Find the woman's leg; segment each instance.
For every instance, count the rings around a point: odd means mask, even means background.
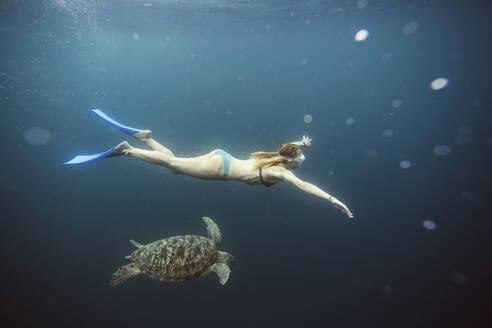
[[[174,156],[170,156],[167,152],[156,150],[149,150],[141,149],[133,147],[129,147],[121,152],[125,155],[133,157],[141,160],[151,164],[159,165],[164,166],[171,169],[171,161]],[[173,153],[169,151],[169,153]]]
[[[156,141],[151,137],[147,137],[145,138],[138,138],[139,140],[145,144],[150,148],[155,151],[163,152],[169,156],[173,157],[175,156],[173,152],[169,149],[165,147]]]
[[[164,154],[168,156],[167,162],[169,163],[171,158],[175,157],[175,154],[169,149],[165,147],[156,141],[151,137],[137,137],[137,139],[141,141],[155,152],[159,152]],[[159,154],[147,153],[138,152],[142,149],[133,148],[138,150],[131,156],[140,159],[152,164],[162,165],[168,167],[174,174],[178,175],[182,174],[181,172],[168,166],[161,163],[156,163],[156,161],[162,161],[162,158],[157,155]],[[141,150],[144,151],[146,150]],[[127,155],[129,154],[124,154]]]
[[[202,156],[191,158],[180,158],[172,156],[165,152],[156,150],[147,150],[131,147],[122,150],[122,154],[136,158],[151,164],[163,166],[169,169],[176,174],[184,174],[193,177],[203,179],[222,179],[224,167],[222,158],[219,156],[213,156],[213,152]]]

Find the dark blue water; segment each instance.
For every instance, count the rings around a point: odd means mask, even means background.
[[[466,327],[490,327],[490,190],[492,153],[489,32],[492,26],[489,6],[477,1],[247,1],[243,0],[161,1],[9,1],[0,3],[0,135],[2,139],[0,234],[0,323],[6,327]],[[347,204],[356,217],[351,221],[327,202],[282,183],[270,188],[227,182],[194,180],[130,158],[113,158],[81,166],[62,166],[75,155],[103,151],[125,140],[138,147],[138,142],[104,123],[87,109],[97,107],[128,125],[152,130],[154,137],[181,156],[197,156],[219,147],[242,159],[257,150],[275,151],[279,144],[310,135],[314,143],[305,152],[307,160],[294,174],[317,185]],[[228,283],[221,287],[215,274],[185,283],[162,283],[140,276],[117,288],[109,287],[110,277],[133,249],[129,238],[145,243],[178,234],[204,234],[203,215],[212,217],[223,230],[222,250],[231,252],[237,260]],[[441,90],[430,89],[431,81],[445,77],[449,83]],[[354,35],[363,28],[370,34],[364,42],[355,42]]]

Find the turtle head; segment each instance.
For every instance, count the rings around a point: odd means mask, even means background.
[[[217,251],[217,263],[223,263],[229,265],[227,266],[231,266],[235,264],[235,258],[230,253],[221,251]]]

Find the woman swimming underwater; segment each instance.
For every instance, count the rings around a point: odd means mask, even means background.
[[[126,141],[102,153],[87,155],[79,155],[64,164],[83,164],[108,157],[124,155],[133,157],[149,163],[164,166],[176,174],[182,174],[201,179],[218,180],[231,180],[243,182],[252,185],[262,185],[269,187],[281,181],[286,181],[304,191],[313,195],[327,200],[346,214],[350,218],[354,217],[347,206],[315,185],[304,181],[295,176],[290,169],[295,169],[306,159],[300,147],[309,147],[312,139],[304,137],[302,141],[282,144],[276,152],[256,152],[251,154],[249,159],[245,160],[237,159],[221,149],[216,149],[205,155],[189,158],[176,157],[173,152],[153,139],[150,130],[142,130],[126,126],[114,120],[98,109],[90,109],[96,114],[110,124],[142,142],[152,150],[147,150],[133,147]]]

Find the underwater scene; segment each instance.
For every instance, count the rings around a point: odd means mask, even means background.
[[[0,235],[0,326],[5,327],[92,327],[491,327],[492,266],[490,257],[492,132],[491,6],[485,1],[403,0],[7,0],[0,2],[0,133],[2,137]]]

